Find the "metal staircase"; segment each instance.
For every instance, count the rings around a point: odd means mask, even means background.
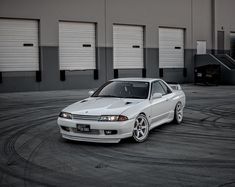
[[[231,84],[235,85],[235,61],[233,58],[226,54],[206,54],[204,55],[196,55],[195,58],[195,68],[199,69],[199,68],[203,70],[207,68],[207,69],[211,66],[221,65],[220,66],[220,70],[221,74],[220,79],[221,84]]]
[[[216,54],[218,55],[213,55],[221,64],[225,66],[229,69],[231,70],[235,70],[235,60],[228,55],[226,54]]]

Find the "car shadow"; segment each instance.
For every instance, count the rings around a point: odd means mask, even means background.
[[[133,145],[149,143],[150,140],[151,142],[151,136],[156,136],[154,135],[161,134],[165,131],[176,127],[177,125],[176,123],[170,122],[172,123],[167,123],[156,127],[152,129],[149,133],[149,136],[144,142],[140,143],[135,142],[131,137],[129,138],[122,139],[119,143],[107,143],[89,142],[77,141],[65,139],[64,140],[61,136],[59,141],[62,143],[68,143],[71,145],[89,146],[104,147],[109,147],[109,148],[113,147],[117,147],[125,145]]]

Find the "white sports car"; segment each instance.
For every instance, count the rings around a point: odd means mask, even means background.
[[[114,79],[107,82],[94,92],[93,90],[88,93],[92,96],[88,98],[77,102],[63,109],[60,114],[57,121],[63,138],[72,140],[92,142],[113,143],[118,143],[121,139],[131,137],[137,142],[144,142],[148,136],[150,130],[159,125],[173,121],[178,124],[182,123],[183,115],[183,109],[185,105],[185,95],[179,84],[169,85],[161,79],[139,78],[121,78],[119,79]]]

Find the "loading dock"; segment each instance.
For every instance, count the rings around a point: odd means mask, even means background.
[[[0,72],[4,72],[27,71],[39,71],[39,51],[38,38],[39,40],[38,31],[38,20],[32,20],[10,19],[0,19]]]
[[[113,25],[113,65],[114,69],[141,69],[144,67],[144,63],[143,46],[144,45],[143,28],[142,26],[117,25]]]
[[[96,49],[95,24],[93,23],[88,23],[66,22],[61,22],[63,21],[59,22],[59,48],[60,66],[60,70],[79,70],[96,69]]]
[[[184,68],[184,31],[183,29],[169,28],[159,28],[159,68]]]

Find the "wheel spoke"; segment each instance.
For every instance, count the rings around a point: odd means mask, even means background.
[[[136,137],[139,138],[140,134],[138,130],[136,132]]]
[[[138,132],[143,136],[144,136],[144,134],[142,130]]]
[[[136,120],[135,123],[136,121],[136,126],[140,125],[139,124],[139,122],[137,118]]]
[[[178,105],[178,111],[181,111],[182,108],[181,105]]]
[[[148,128],[148,122],[146,118],[142,115],[140,115],[140,117],[139,115],[135,121],[133,133],[134,138],[139,142],[143,141],[147,136],[148,134],[149,129]]]
[[[178,104],[177,109],[177,117],[180,122],[182,120],[183,112],[183,108],[181,104]]]

